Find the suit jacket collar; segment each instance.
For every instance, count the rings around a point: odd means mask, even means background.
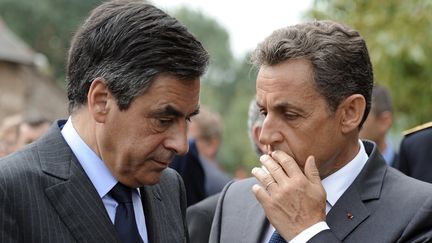
[[[112,242],[118,242],[114,226],[110,220],[102,201],[97,192],[62,136],[59,127],[66,121],[57,121],[50,129],[37,143],[38,154],[40,161],[42,170],[48,177],[48,182],[45,188],[45,194],[52,205],[75,239],[79,242],[89,241]]]
[[[242,242],[249,243],[260,243],[267,232],[269,224],[263,209],[260,203],[256,199],[251,190],[247,190],[248,195],[242,195],[244,196],[243,200],[245,204],[244,205],[246,209],[246,213],[245,218],[243,222],[240,227],[242,234]],[[248,180],[247,184],[253,185],[259,183],[255,178],[247,179]]]
[[[151,186],[145,186],[140,188],[140,192],[145,215],[146,225],[148,237],[149,242],[157,242],[161,240],[164,236],[163,232],[158,232],[159,228],[158,223],[163,216],[158,214],[164,209],[160,209],[162,200],[160,194],[161,196],[161,188],[158,184]]]
[[[349,188],[345,192],[331,209],[327,216],[327,223],[331,229],[341,241],[371,214],[367,206],[367,201],[379,199],[384,178],[387,168],[385,163],[382,157],[377,150],[376,146],[373,142],[363,141],[366,151],[369,155],[369,159],[360,173]]]
[[[242,242],[249,243],[260,243],[263,237],[267,231],[269,224],[261,205],[255,200],[253,200],[253,204],[251,204],[248,210],[244,224],[242,224],[242,231],[243,233]]]

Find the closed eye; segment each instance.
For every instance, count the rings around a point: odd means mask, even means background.
[[[296,113],[284,113],[284,117],[289,120],[294,120],[300,117],[300,115]]]
[[[160,125],[164,126],[171,125],[173,123],[174,119],[170,118],[158,118],[158,121]]]

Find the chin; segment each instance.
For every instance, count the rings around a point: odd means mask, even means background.
[[[159,172],[147,172],[146,174],[141,176],[137,175],[136,180],[138,182],[139,186],[150,185],[154,185],[160,182],[161,174],[163,173]]]

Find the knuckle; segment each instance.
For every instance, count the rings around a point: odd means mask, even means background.
[[[270,168],[269,169],[270,172],[273,173],[278,173],[283,169],[279,166],[275,165],[276,166],[273,166]]]

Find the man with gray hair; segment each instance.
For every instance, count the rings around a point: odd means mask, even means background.
[[[261,113],[266,117],[258,140],[269,147],[270,153],[260,157],[263,166],[251,170],[256,180],[245,180],[230,184],[222,192],[216,211],[209,242],[405,242],[430,242],[432,238],[432,185],[410,178],[387,166],[374,143],[359,140],[359,131],[365,121],[370,109],[373,80],[372,68],[365,42],[358,32],[347,26],[331,21],[313,21],[276,30],[260,44],[253,53],[252,60],[259,70],[256,82],[256,100]],[[265,233],[257,222],[259,218],[267,218],[276,231]],[[256,197],[257,202],[245,197],[247,193]]]
[[[69,107],[70,115],[68,120],[56,121],[42,138],[0,161],[0,242],[146,242],[189,242],[185,219],[186,201],[183,183],[179,175],[167,167],[176,154],[184,154],[188,151],[187,134],[187,124],[191,117],[198,113],[199,103],[200,78],[205,71],[208,61],[208,54],[199,42],[174,18],[157,8],[142,1],[123,0],[104,3],[93,10],[88,18],[75,34],[70,47],[67,71]]]
[[[199,243],[208,242],[213,219],[218,199],[220,194],[216,194],[201,201],[187,208],[187,216],[188,228],[190,235],[191,243]],[[264,117],[261,115],[256,103],[255,99],[252,99],[249,105],[248,116],[248,134],[253,148],[258,156],[260,156],[264,153],[266,153],[266,147],[262,144],[258,140]],[[263,218],[261,220],[257,220],[257,223],[261,225],[263,229],[267,229],[269,226],[268,221]],[[250,193],[245,193],[243,196],[247,198],[249,195],[251,202],[257,202]]]
[[[267,150],[266,146],[259,142],[259,136],[261,132],[262,126],[264,119],[264,117],[260,112],[255,99],[252,99],[249,105],[248,116],[248,134],[252,147],[257,155],[260,156]]]

